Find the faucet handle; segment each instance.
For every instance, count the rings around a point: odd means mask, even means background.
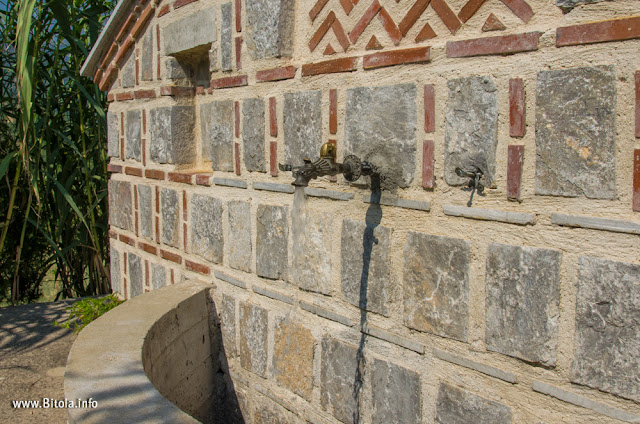
[[[288,164],[284,164],[278,163],[278,166],[279,170],[285,172],[292,171],[292,166]]]

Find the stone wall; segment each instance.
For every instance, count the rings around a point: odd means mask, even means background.
[[[112,288],[127,298],[190,278],[213,283],[228,364],[245,422],[382,423],[612,423],[640,421],[640,61],[640,6],[637,1],[537,0],[296,0],[149,0],[135,6],[94,77],[109,94],[108,141]],[[350,153],[375,164],[382,173],[380,184],[367,178],[349,184],[342,177],[314,179],[306,190],[306,207],[295,209],[291,174],[278,169],[277,163],[301,164],[304,157],[317,158],[321,144],[332,139],[340,160]],[[473,197],[455,168],[481,169],[484,192]]]

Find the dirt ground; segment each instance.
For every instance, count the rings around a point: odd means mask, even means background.
[[[0,308],[0,423],[22,424],[27,423],[67,423],[66,408],[39,408],[19,409],[13,408],[12,401],[27,400],[41,401],[45,398],[54,399],[59,401],[64,400],[64,375],[67,357],[75,337],[71,331],[53,325],[54,320],[64,320],[67,314],[64,310],[73,301],[33,304]]]

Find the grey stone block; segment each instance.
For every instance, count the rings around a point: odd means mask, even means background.
[[[489,75],[448,80],[449,92],[446,111],[445,142],[445,180],[449,185],[456,186],[466,184],[469,179],[457,175],[454,170],[459,167],[465,170],[472,170],[476,167],[482,170],[484,175],[482,179],[485,186],[493,186],[496,170],[495,160],[496,156],[498,120],[497,95],[496,85]]]
[[[596,217],[563,214],[557,213],[552,213],[552,224],[563,226],[583,228],[640,235],[640,224],[635,222],[609,219]]]
[[[236,188],[247,189],[248,185],[246,181],[243,180],[230,178],[214,177],[213,180],[214,184],[221,186],[231,187]]]
[[[538,74],[536,93],[536,194],[571,197],[583,196],[599,199],[614,199],[616,195],[615,143],[616,93],[616,74],[614,66],[597,66],[592,67],[547,71],[543,71]]]
[[[517,378],[516,374],[492,367],[485,364],[479,363],[463,357],[445,352],[438,349],[433,349],[434,356],[441,360],[445,361],[467,368],[471,369],[492,377],[497,378],[510,383],[515,384],[517,383]]]
[[[383,329],[369,324],[365,322],[361,331],[367,334],[380,339],[397,345],[424,355],[425,350],[425,346],[423,344],[415,342],[406,338],[397,335],[387,331]]]
[[[320,91],[304,91],[306,92],[286,93],[284,96],[284,105],[283,109],[284,119],[284,159],[285,163],[295,166],[302,165],[304,157],[314,160],[318,157],[322,143],[322,104]]]
[[[151,280],[152,286],[154,290],[161,288],[167,285],[167,275],[165,267],[161,265],[157,264],[151,264],[151,271],[152,275]]]
[[[553,250],[497,244],[490,244],[487,252],[486,273],[486,339],[487,349],[522,359],[529,362],[538,363],[548,366],[555,366],[556,360],[557,334],[559,314],[561,252]]]
[[[119,293],[124,295],[125,293],[122,292],[122,282],[120,264],[120,253],[115,248],[111,246],[110,249],[110,272],[111,288],[113,293]]]
[[[134,87],[136,83],[135,66],[135,54],[132,52],[122,68],[120,76],[121,78],[122,88],[130,88]]]
[[[255,424],[306,424],[306,420],[304,420],[291,412],[296,409],[290,406],[286,409],[283,405],[287,405],[288,403],[276,397],[276,400],[260,395],[254,395],[251,399],[252,411],[250,417],[250,421],[246,421]]]
[[[189,164],[194,162],[196,157],[196,150],[194,138],[195,116],[195,106],[169,106],[156,108],[150,111],[150,123],[149,127],[150,135],[150,152],[151,160],[159,163],[180,164]]]
[[[229,2],[221,5],[221,37],[220,41],[221,57],[221,67],[222,71],[228,72],[232,70],[232,4]]]
[[[164,43],[165,55],[169,55],[180,56],[180,54],[201,53],[207,53],[211,44],[217,39],[216,16],[216,5],[208,8],[201,10],[194,14],[188,15],[165,26],[162,32],[164,39]]]
[[[411,328],[466,342],[468,338],[469,271],[470,255],[468,242],[464,240],[409,231],[404,249],[404,324]]]
[[[292,267],[290,275],[290,282],[305,290],[327,294],[331,294],[331,254],[333,221],[331,215],[305,211],[301,214],[294,210],[296,215],[292,216],[292,234],[293,238],[292,257]]]
[[[562,9],[564,13],[571,11],[575,7],[582,4],[588,4],[600,2],[606,0],[555,0],[555,4]]]
[[[354,198],[354,194],[352,193],[316,188],[309,187],[305,187],[304,190],[305,194],[310,197],[314,197],[325,198],[335,200],[345,201],[350,200]]]
[[[132,231],[134,230],[133,215],[133,206],[132,201],[131,184],[127,182],[110,179],[108,183],[109,211],[109,224],[122,229]]]
[[[142,236],[152,240],[154,235],[153,230],[153,223],[154,219],[152,197],[152,189],[150,186],[142,185],[137,185],[140,216],[140,232]]]
[[[272,279],[286,279],[287,273],[288,251],[288,208],[281,206],[259,205],[257,212],[257,222],[256,273],[260,276]]]
[[[266,297],[286,303],[292,305],[294,302],[293,297],[282,294],[282,293],[271,290],[255,285],[253,285],[253,291],[256,293]]]
[[[265,161],[265,111],[264,100],[259,98],[245,99],[242,103],[243,124],[242,129],[243,151],[243,157],[245,166],[248,171],[266,172]]]
[[[436,424],[464,424],[473,423],[510,424],[512,421],[512,412],[510,408],[502,404],[485,398],[455,387],[445,383],[440,383],[436,407]]]
[[[421,423],[421,411],[420,378],[417,373],[383,360],[375,359],[373,363],[372,389],[373,395],[373,409],[372,424],[401,423],[406,424]]]
[[[142,42],[141,57],[140,55],[141,81],[152,81],[153,79],[154,58],[153,49],[153,27],[150,27],[147,31],[143,37]]]
[[[165,77],[172,80],[187,79],[191,77],[191,70],[187,64],[179,62],[177,59],[169,57],[165,62]]]
[[[119,157],[120,155],[119,119],[117,113],[109,111],[107,114],[107,150],[108,156],[113,157]]]
[[[215,278],[219,279],[246,290],[247,286],[246,283],[227,275],[218,271],[214,271],[214,274]]]
[[[234,108],[233,101],[229,100],[224,100],[201,105],[200,109],[202,148],[203,160],[212,160],[212,168],[216,171],[232,172],[234,169],[233,143],[234,119]]]
[[[293,52],[293,40],[295,16],[295,0],[245,0],[245,23],[247,35],[246,42],[249,54],[253,60],[257,59],[281,57],[290,57]]]
[[[323,409],[333,414],[335,418],[345,423],[354,423],[354,417],[356,413],[357,405],[354,393],[355,378],[358,367],[358,350],[350,345],[341,342],[332,338],[324,338],[322,342],[320,388],[321,394],[321,405]]]
[[[640,403],[640,265],[613,261],[590,257],[580,257],[578,271],[578,289],[576,309],[576,326],[574,359],[571,378],[572,382],[585,385],[629,399]]]
[[[366,203],[371,203],[389,206],[394,206],[403,208],[407,209],[420,210],[428,212],[430,211],[430,202],[426,201],[419,201],[408,199],[399,198],[391,196],[385,195],[380,196],[372,202],[372,194],[365,194],[363,197],[363,201]]]
[[[143,294],[144,290],[144,279],[143,272],[142,261],[140,257],[132,253],[128,253],[127,256],[128,264],[129,286],[129,292],[130,298]]]
[[[289,184],[283,184],[264,182],[254,182],[252,187],[256,190],[263,190],[267,191],[287,193],[291,194],[294,193],[294,187]]]
[[[263,377],[266,377],[267,361],[268,311],[267,310],[251,304],[241,303],[239,311],[240,362],[242,367]]]
[[[316,305],[311,304],[304,302],[300,302],[301,309],[327,319],[337,322],[346,326],[352,327],[354,324],[350,318],[344,316],[339,314]]]
[[[162,188],[160,192],[161,206],[162,232],[162,242],[173,247],[180,248],[179,237],[180,230],[179,225],[180,218],[179,216],[180,212],[179,199],[178,193],[174,190]]]
[[[521,225],[534,225],[536,215],[532,213],[527,213],[486,209],[471,207],[467,207],[451,205],[443,205],[443,211],[445,215],[475,219],[500,222]]]
[[[236,201],[229,201],[228,206],[229,230],[227,243],[229,248],[228,264],[232,268],[247,272],[251,272],[252,243],[251,240],[251,219],[250,202]]]
[[[222,201],[212,197],[194,194],[191,199],[190,205],[191,215],[191,252],[213,263],[221,264],[223,260],[223,240],[222,217],[223,210]]]
[[[235,318],[236,310],[235,299],[227,295],[223,295],[222,302],[220,309],[220,316],[223,345],[223,351],[226,355],[227,358],[232,358],[237,355],[236,342],[236,327]]]
[[[341,284],[343,297],[348,302],[363,309],[388,316],[389,312],[388,307],[391,287],[390,262],[389,252],[390,248],[391,229],[381,226],[374,226],[348,219],[343,221],[341,243]]]
[[[413,180],[416,166],[416,133],[417,111],[416,99],[417,91],[415,83],[371,88],[365,86],[347,90],[347,98],[345,124],[345,155],[354,154],[362,160],[372,163],[381,175],[381,188],[393,190],[398,187],[408,187]]]
[[[141,114],[140,110],[129,110],[126,114],[126,158],[141,161]]]

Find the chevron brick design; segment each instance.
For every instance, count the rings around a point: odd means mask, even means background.
[[[379,0],[373,0],[368,8],[366,8],[351,30],[347,34],[344,29],[334,10],[330,11],[326,18],[319,25],[309,42],[310,52],[314,51],[329,31],[333,30],[344,52],[349,46],[356,43],[361,35],[375,18],[379,20],[394,45],[398,45],[414,26],[425,11],[430,6],[449,30],[453,34],[476,14],[487,0],[468,0],[457,14],[451,9],[446,0],[415,0],[408,12],[398,23],[390,13],[381,5]],[[534,14],[532,9],[526,0],[500,0],[517,16],[526,24]],[[437,36],[427,21],[413,42],[417,43]],[[331,0],[318,0],[308,13],[313,23]],[[335,3],[340,5],[345,14],[349,16],[361,0],[337,0]]]

